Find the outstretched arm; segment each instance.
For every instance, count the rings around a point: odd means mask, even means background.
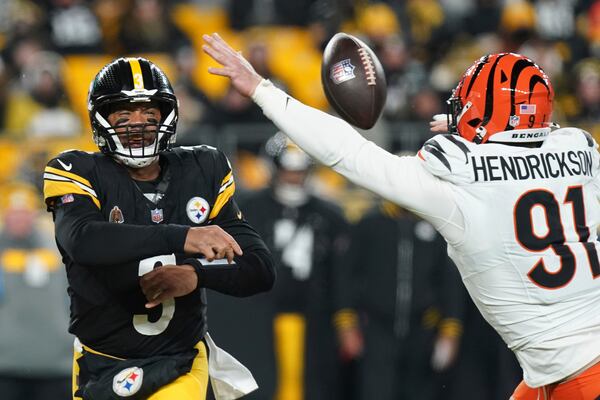
[[[463,233],[463,218],[446,183],[428,173],[416,157],[397,157],[364,138],[345,121],[313,108],[304,105],[262,78],[243,57],[240,53],[235,51],[217,34],[204,35],[205,44],[202,49],[220,64],[220,68],[209,68],[210,73],[230,78],[233,87],[243,95],[250,96],[263,110],[264,114],[268,117],[300,147],[317,160],[345,176],[352,181],[412,211],[430,221],[451,242],[459,241]]]

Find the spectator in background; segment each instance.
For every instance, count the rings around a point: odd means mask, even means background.
[[[586,15],[587,17],[587,38],[589,42],[589,49],[592,56],[600,57],[600,0],[595,0],[590,6],[588,11]]]
[[[36,54],[49,48],[45,39],[40,35],[33,32],[29,32],[20,36],[9,37],[7,43],[2,52],[10,79],[14,84],[18,84],[26,66],[31,63]]]
[[[14,177],[18,180],[33,186],[41,193],[43,192],[43,175],[39,173],[44,169],[49,159],[53,156],[52,152],[53,150],[48,141],[40,141],[32,140],[27,142],[27,151],[23,153],[19,156],[20,161]]]
[[[19,81],[23,69],[33,54],[45,49],[45,42],[40,34],[44,20],[44,13],[38,6],[29,1],[4,0],[0,4],[0,36],[3,40],[0,52],[0,131],[4,131],[5,121],[5,111],[11,87],[14,83]]]
[[[306,400],[332,400],[340,398],[338,377],[340,361],[336,349],[336,337],[332,319],[336,310],[336,278],[342,265],[342,257],[347,245],[347,224],[340,210],[334,205],[310,193],[307,181],[313,161],[303,152],[288,141],[282,133],[278,133],[266,143],[266,152],[274,162],[275,170],[270,187],[247,195],[242,201],[245,218],[253,224],[272,252],[278,269],[278,283],[271,293],[234,303],[223,296],[211,293],[209,301],[213,310],[210,321],[210,330],[252,370],[259,385],[258,391],[247,399]],[[241,331],[245,340],[239,340]]]
[[[61,73],[62,58],[56,53],[43,51],[31,55],[24,67],[21,79],[20,86],[13,88],[9,96],[5,117],[6,121],[5,129],[9,135],[18,138],[33,138],[72,137],[81,134],[81,123],[79,119],[66,102]]]
[[[61,54],[97,53],[103,50],[102,45],[102,32],[98,18],[90,7],[89,2],[82,0],[43,0],[39,2],[42,7],[44,7],[47,19],[47,30],[54,46],[54,50]]]
[[[561,106],[569,123],[578,125],[587,130],[597,138],[600,133],[600,62],[595,58],[588,58],[582,60],[575,65],[573,72],[568,81],[573,89],[573,93],[562,98]]]
[[[13,185],[0,197],[3,227],[0,233],[0,272],[1,278],[0,319],[0,391],[3,400],[39,400],[71,398],[71,369],[73,338],[66,331],[69,318],[66,277],[50,231],[43,227],[44,218],[40,215],[40,194],[31,187],[21,184]]]
[[[580,123],[595,125],[600,123],[600,62],[597,58],[584,59],[575,66],[575,93],[577,100],[577,114],[572,118]]]
[[[384,115],[387,119],[396,120],[407,119],[412,113],[411,107],[414,96],[418,94],[425,85],[427,78],[427,72],[422,63],[412,57],[410,53],[406,48],[404,41],[398,35],[391,35],[384,40],[379,50],[379,57],[385,72],[388,86],[388,96],[384,110]]]
[[[528,0],[514,0],[503,4],[498,27],[502,41],[501,46],[502,51],[517,52],[526,42],[535,37],[536,34],[535,25],[537,17],[533,5]]]
[[[242,30],[252,26],[263,25],[284,25],[307,26],[310,21],[311,13],[311,7],[318,2],[315,0],[297,0],[293,1],[285,0],[246,0],[244,1],[230,1],[228,10],[231,23],[233,28],[237,30]]]
[[[211,112],[212,108],[210,101],[207,97],[193,82],[193,72],[196,68],[197,58],[193,49],[189,47],[184,47],[177,52],[175,59],[178,73],[176,82],[174,86],[174,90],[177,94],[179,102],[179,113],[180,117],[178,125],[178,145],[186,144],[193,145],[199,143],[209,143],[201,137],[202,123],[207,119]]]
[[[176,26],[170,18],[169,6],[163,2],[158,0],[134,0],[129,10],[125,14],[121,23],[121,32],[119,37],[125,53],[132,54],[159,52],[174,54],[183,47],[186,47],[190,45],[187,38]]]
[[[580,4],[587,1],[573,0],[536,0],[532,1],[536,16],[535,24],[537,33],[542,39],[549,40],[562,40],[571,38],[575,34],[576,24],[576,13]]]
[[[119,36],[121,28],[121,23],[124,19],[124,16],[129,8],[129,1],[115,0],[94,0],[93,9],[98,18],[98,22],[102,33],[102,40],[105,51],[111,54],[123,54],[123,48]]]
[[[467,17],[477,11],[477,0],[439,0],[440,5],[442,6],[445,17],[445,22],[444,20],[445,28],[450,32],[456,32],[462,30],[464,21]]]
[[[346,324],[340,336],[343,350],[351,356],[358,357],[362,354],[358,382],[360,399],[397,400],[431,400],[447,396],[443,372],[451,368],[457,355],[462,331],[462,320],[466,295],[455,267],[446,254],[446,243],[430,224],[407,213],[392,203],[385,201],[362,218],[352,230],[352,241],[346,258],[347,266],[343,285],[345,304],[351,309],[358,310],[362,321],[361,325]],[[364,336],[364,350],[361,346],[360,336]]]
[[[411,107],[412,111],[411,116],[414,121],[427,121],[427,114],[429,116],[442,113],[444,109],[439,94],[430,87],[425,86],[416,94],[412,100]]]
[[[214,110],[208,116],[206,122],[214,125],[219,128],[227,124],[234,123],[238,124],[243,123],[254,123],[258,122],[265,123],[268,121],[260,109],[253,102],[242,96],[232,87],[228,86],[224,95],[214,103]]]
[[[5,121],[4,116],[5,118],[5,109],[6,107],[8,87],[10,82],[8,72],[4,61],[0,58],[0,126],[4,126]],[[0,133],[1,135],[1,128]]]
[[[0,5],[1,31],[5,36],[7,43],[31,34],[39,33],[43,30],[43,26],[45,22],[45,12],[37,3],[30,0],[3,0]]]

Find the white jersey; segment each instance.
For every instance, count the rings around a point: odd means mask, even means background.
[[[571,128],[555,130],[539,149],[492,144],[477,145],[456,136],[439,135],[429,140],[416,157],[396,157],[366,140],[344,121],[301,104],[264,80],[254,93],[253,98],[269,118],[297,144],[315,158],[357,183],[427,219],[443,234],[449,245],[449,254],[456,264],[466,287],[480,311],[515,353],[523,369],[525,383],[535,388],[562,380],[592,364],[600,358],[600,278],[599,247],[596,233],[600,220],[600,157],[594,140],[582,130]]]

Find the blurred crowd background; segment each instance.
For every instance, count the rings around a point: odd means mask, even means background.
[[[387,75],[388,96],[382,119],[365,136],[392,152],[414,152],[430,136],[427,123],[433,114],[445,112],[445,102],[462,73],[474,60],[487,53],[511,50],[533,58],[548,73],[557,92],[553,119],[561,125],[576,125],[600,137],[600,0],[392,0],[379,2],[363,0],[0,0],[0,253],[0,386],[22,379],[62,379],[68,375],[67,315],[63,268],[52,243],[52,227],[41,201],[42,172],[46,162],[60,151],[73,148],[95,151],[87,113],[86,95],[90,81],[102,66],[117,56],[145,56],[154,62],[169,75],[180,102],[179,145],[211,144],[224,151],[232,160],[241,197],[272,188],[278,175],[275,155],[265,150],[265,142],[278,131],[249,99],[243,98],[228,86],[227,80],[207,74],[212,63],[201,49],[203,33],[218,32],[244,54],[258,72],[307,104],[330,112],[320,82],[321,53],[330,37],[341,30],[359,36],[376,51]],[[406,359],[406,349],[419,348],[414,342],[403,343],[394,362],[398,377],[407,375],[413,366],[426,359],[418,385],[435,387],[430,396],[452,397],[456,387],[473,389],[458,376],[470,377],[488,398],[506,398],[519,377],[511,355],[477,315],[462,289],[449,297],[465,299],[444,318],[443,307],[449,303],[442,295],[431,295],[407,319],[421,322],[416,337],[423,339],[423,332],[433,332],[423,351]],[[337,266],[327,273],[327,285],[305,271],[289,277],[304,282],[317,279],[317,293],[333,293],[330,306],[310,308],[330,325],[336,340],[318,343],[318,354],[336,354],[327,371],[336,370],[335,392],[323,398],[388,398],[373,391],[389,384],[371,377],[370,387],[365,383],[364,364],[371,369],[366,327],[374,325],[364,293],[380,290],[375,287],[357,288],[351,269],[338,273]],[[400,221],[407,216],[327,169],[317,166],[305,167],[311,173],[302,187],[338,208],[348,237],[339,240],[364,249],[345,263],[349,264],[377,243],[376,236],[361,237],[359,226],[374,214]],[[398,249],[389,278],[393,283],[391,338],[398,343],[410,336],[396,319],[424,299],[423,294],[440,284],[396,266],[411,265],[418,269],[417,259]],[[282,373],[280,359],[271,394],[266,389],[254,398],[289,400],[320,398],[306,391],[305,370]],[[416,220],[397,224],[410,227],[403,236],[434,245],[433,236]],[[23,354],[35,341],[45,348],[45,360]],[[216,322],[216,330],[230,331],[238,316]],[[234,327],[239,342],[247,344],[243,337],[255,327]],[[316,262],[307,270],[331,267],[332,260]],[[217,300],[209,315],[222,315],[218,307],[229,307]],[[283,211],[281,218],[292,220],[300,214]],[[396,394],[389,398],[427,398],[408,394]],[[245,303],[250,313],[260,309],[258,304]],[[343,259],[343,245],[331,243]],[[284,209],[296,209],[303,204],[284,204]],[[290,243],[299,238],[295,233],[286,237]],[[444,344],[438,340],[441,336],[454,338]],[[372,396],[358,394],[368,386]],[[276,294],[262,302],[278,302]],[[284,346],[273,350],[274,360]],[[481,398],[463,393],[460,398]],[[313,246],[299,248],[312,253]],[[363,282],[378,282],[363,276]],[[283,250],[287,245],[274,241]],[[451,287],[461,287],[458,279]]]

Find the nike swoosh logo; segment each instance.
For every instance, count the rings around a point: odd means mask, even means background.
[[[59,159],[57,159],[57,160],[62,167],[67,171],[70,171],[72,168],[72,163],[66,164]]]
[[[242,219],[242,212],[240,211],[238,211],[237,216],[238,219]]]

